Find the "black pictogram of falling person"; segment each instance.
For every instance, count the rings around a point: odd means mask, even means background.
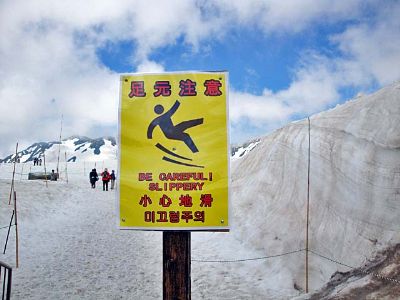
[[[174,104],[168,111],[164,113],[164,108],[161,104],[157,104],[154,108],[154,112],[160,116],[157,117],[149,124],[147,132],[147,138],[152,140],[152,133],[156,126],[159,126],[161,130],[164,134],[166,138],[173,140],[179,140],[184,142],[193,153],[195,153],[199,151],[192,139],[190,135],[185,132],[186,129],[203,124],[203,118],[194,119],[192,120],[184,121],[176,125],[173,124],[172,119],[172,115],[176,112],[180,105],[180,103],[177,99]]]

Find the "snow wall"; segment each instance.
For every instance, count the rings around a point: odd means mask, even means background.
[[[336,270],[346,271],[350,269],[321,257],[321,255],[346,265],[358,267],[378,250],[400,242],[400,83],[396,83],[370,95],[357,98],[328,111],[310,117],[310,214],[309,249],[314,252],[309,252],[310,290],[319,289]],[[261,139],[260,144],[246,156],[232,163],[233,233],[244,242],[268,254],[283,253],[305,249],[309,136],[308,119],[288,125]],[[305,288],[305,250],[289,255],[285,260],[271,261],[270,270],[278,273],[283,267],[288,268],[293,277],[293,284]]]

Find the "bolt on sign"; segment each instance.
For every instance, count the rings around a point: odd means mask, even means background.
[[[119,225],[121,229],[164,230],[229,230],[228,190],[229,174],[228,120],[227,111],[228,89],[228,72],[179,72],[177,73],[143,74],[129,74],[121,76],[119,130]]]

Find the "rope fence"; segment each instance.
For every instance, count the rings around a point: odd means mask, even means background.
[[[7,225],[7,226],[0,227],[0,229],[4,229],[17,225],[15,224],[10,225],[12,226]]]
[[[312,250],[309,250],[309,252],[324,259],[340,265],[347,267],[351,269],[355,269],[355,267],[348,265],[344,263],[342,263],[338,261],[328,257],[320,254]]]
[[[296,253],[301,252],[306,250],[304,249],[300,249],[298,250],[292,251],[279,254],[272,255],[253,258],[236,259],[232,260],[204,260],[192,259],[192,261],[197,262],[217,263],[227,263],[242,262],[247,261],[262,260],[272,258],[280,257]]]
[[[92,169],[89,170],[89,168],[85,174],[82,169],[82,171],[68,171],[68,174],[78,174],[84,176],[89,175],[89,171]],[[28,177],[29,173],[42,172],[40,171],[33,171],[32,169],[32,172],[26,172],[28,173],[23,172],[24,173],[18,172],[16,172],[13,174],[21,176],[27,175]],[[2,171],[3,174],[8,174],[12,175],[13,173],[12,171]],[[58,173],[65,175],[65,171],[62,170]],[[11,178],[5,177],[1,177],[0,179],[4,179],[6,180]],[[97,171],[100,172],[100,169]]]
[[[281,257],[301,252],[306,251],[306,248],[297,250],[273,255],[250,258],[237,259],[227,260],[212,260],[194,259],[190,260],[193,262],[210,263],[231,263],[251,261],[262,260],[274,258]],[[309,252],[319,257],[334,263],[348,268],[354,270],[358,268],[344,263],[337,260],[321,254],[315,251],[309,249],[308,252]],[[389,281],[400,285],[400,280],[395,279],[386,277],[379,274],[365,271],[359,269],[360,272],[364,274],[373,276],[380,279]]]

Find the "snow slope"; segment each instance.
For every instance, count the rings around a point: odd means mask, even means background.
[[[400,242],[400,84],[396,83],[371,95],[362,97],[330,110],[311,117],[310,198],[310,249],[319,254],[351,266],[358,266],[377,251]],[[260,143],[249,155],[232,163],[232,187],[233,201],[237,203],[233,220],[238,224],[236,234],[241,237],[246,244],[264,252],[284,252],[305,248],[308,150],[308,123],[306,119],[291,124],[261,139]],[[310,253],[310,289],[314,290],[321,287],[335,271],[349,269]],[[304,288],[304,253],[300,253],[290,263],[289,267],[296,285]]]

